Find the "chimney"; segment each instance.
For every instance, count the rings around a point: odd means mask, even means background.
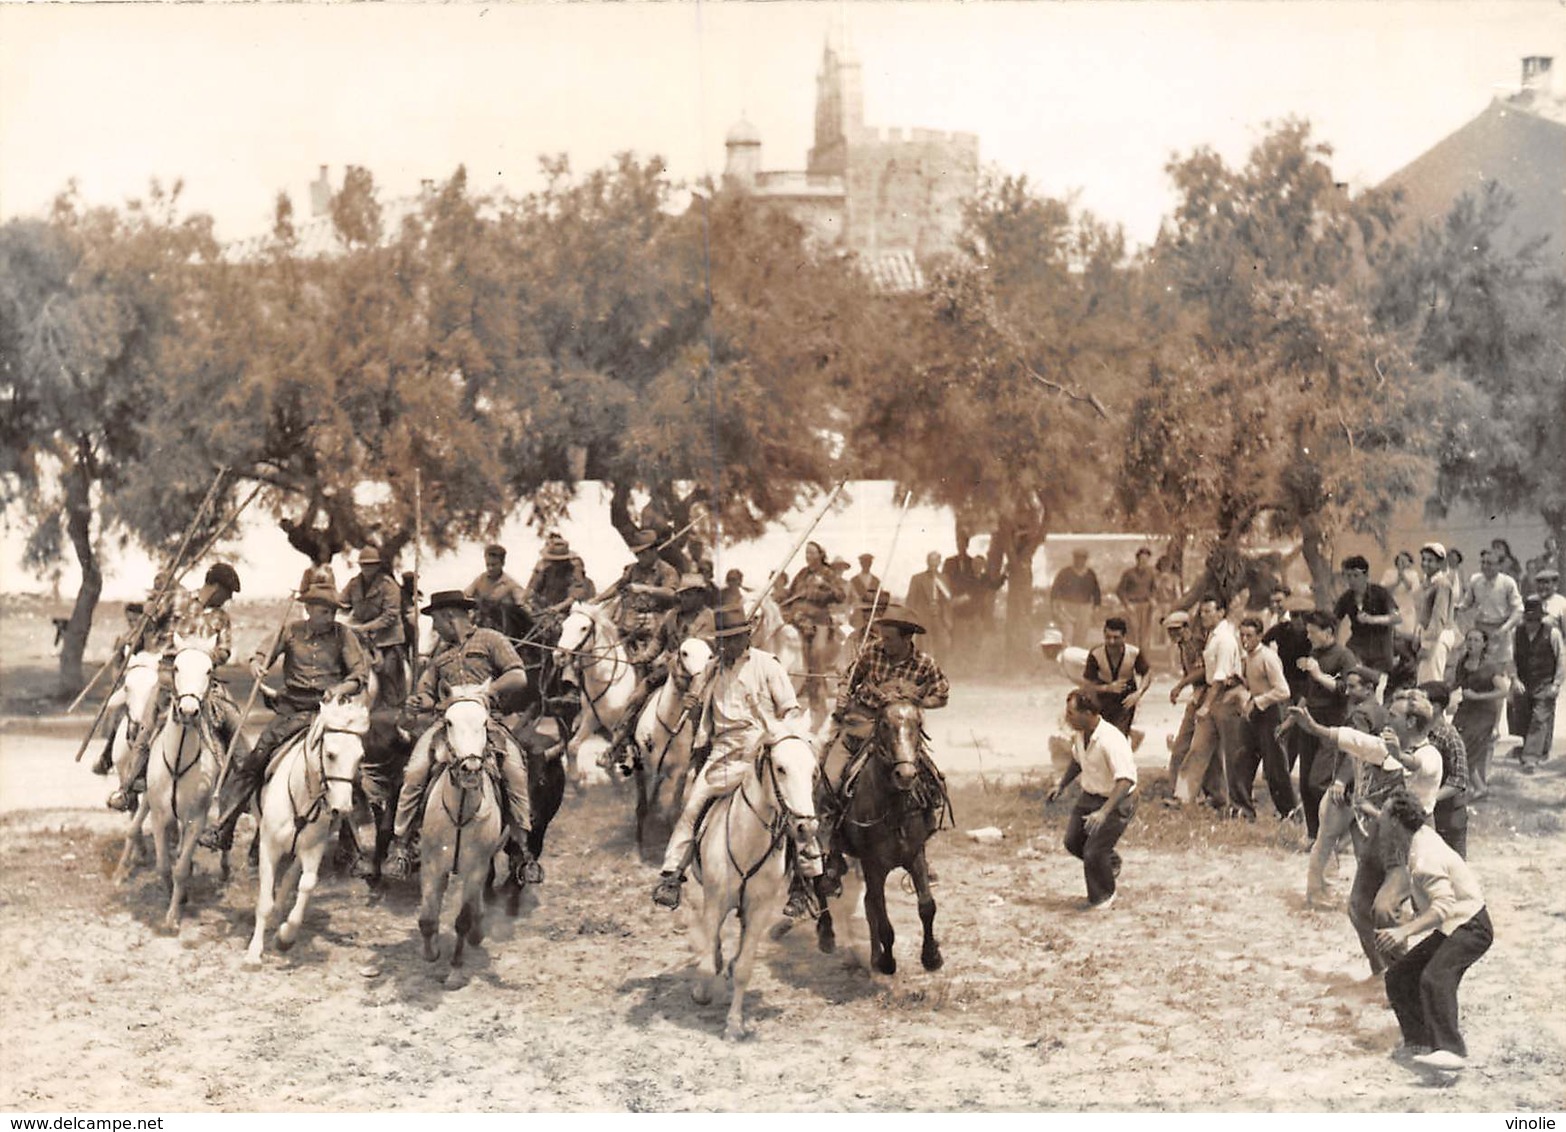
[[[318,218],[329,214],[332,195],[331,187],[328,176],[328,165],[321,165],[318,179],[310,184],[311,216]]]
[[[1545,94],[1549,93],[1552,83],[1551,73],[1553,57],[1547,56],[1529,56],[1522,59],[1522,89],[1523,93]]]

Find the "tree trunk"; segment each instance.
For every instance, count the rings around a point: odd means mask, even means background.
[[[59,665],[59,689],[62,697],[74,697],[84,685],[83,659],[95,609],[102,591],[102,571],[92,543],[91,533],[92,515],[89,477],[86,469],[78,466],[65,478],[67,527],[75,555],[81,569],[82,579],[69,621],[64,630]],[[103,689],[106,696],[113,689]]]
[[[997,550],[1003,550],[1007,577],[1006,588],[1006,611],[1004,621],[1004,649],[1006,660],[1014,662],[1025,662],[1030,655],[1036,636],[1034,605],[1033,558],[1045,535],[1041,525],[1031,524],[1020,526],[1006,519],[992,535],[992,557]],[[987,564],[991,570],[995,568],[993,561]]]
[[[1330,609],[1333,603],[1332,586],[1333,570],[1328,548],[1328,536],[1314,517],[1302,517],[1299,524],[1302,541],[1301,551],[1311,575],[1313,597],[1317,608]]]

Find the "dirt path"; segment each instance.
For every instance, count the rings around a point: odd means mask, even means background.
[[[359,881],[326,879],[296,950],[251,973],[240,966],[255,896],[248,876],[222,889],[203,853],[190,913],[177,939],[155,930],[162,894],[145,872],[121,890],[108,881],[121,819],[96,811],[13,812],[0,821],[0,1107],[17,1109],[316,1110],[839,1110],[1120,1109],[1535,1110],[1566,1105],[1566,909],[1560,810],[1518,797],[1505,781],[1471,828],[1472,857],[1488,891],[1498,942],[1464,984],[1464,1024],[1477,1064],[1456,1081],[1431,1082],[1389,1061],[1397,1030],[1341,912],[1304,912],[1299,901],[1304,865],[1292,827],[1212,825],[1145,804],[1125,841],[1121,899],[1109,913],[1080,913],[1081,868],[1059,848],[1064,808],[1042,813],[1035,788],[960,786],[956,801],[960,825],[999,824],[1009,836],[990,846],[945,832],[933,847],[946,970],[930,975],[917,967],[918,926],[911,896],[893,895],[899,974],[872,978],[850,954],[820,955],[802,929],[763,949],[752,991],[753,1039],[735,1046],[721,1042],[724,1003],[695,1007],[688,940],[647,898],[653,871],[633,855],[619,798],[604,790],[569,798],[546,860],[550,877],[516,922],[495,909],[465,986],[449,987],[419,956],[411,889],[371,902]],[[1558,799],[1564,785],[1558,763],[1529,783],[1530,795]],[[1346,892],[1351,861],[1336,882]]]

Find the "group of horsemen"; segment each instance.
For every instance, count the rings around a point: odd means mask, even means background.
[[[375,547],[359,551],[360,571],[340,593],[327,567],[307,569],[297,596],[306,613],[255,654],[249,667],[258,683],[281,661],[283,688],[260,687],[275,715],[248,750],[239,738],[243,713],[219,681],[208,698],[207,719],[217,740],[235,754],[219,789],[219,820],[201,836],[203,847],[229,851],[237,822],[259,794],[271,762],[289,740],[305,731],[326,698],[362,695],[373,688],[376,714],[393,716],[403,737],[417,736],[402,773],[385,875],[405,878],[411,869],[413,836],[428,781],[445,757],[440,709],[454,689],[488,684],[491,718],[489,751],[509,834],[506,849],[516,883],[538,883],[543,872],[526,847],[531,818],[527,761],[513,732],[502,723],[505,708],[528,691],[528,673],[517,645],[549,652],[572,605],[595,596],[580,559],[560,534],[550,534],[527,586],[518,585],[504,570],[506,550],[497,544],[485,549],[486,570],[465,589],[435,592],[421,612],[431,619],[437,642],[422,666],[410,646],[418,639],[406,594]],[[684,691],[682,710],[695,723],[690,788],[670,839],[653,899],[663,907],[677,907],[701,817],[712,802],[736,790],[779,726],[798,732],[805,719],[791,675],[777,656],[750,643],[759,617],[779,617],[777,604],[765,601],[748,610],[737,578],[718,591],[705,564],[681,574],[665,557],[657,532],[643,528],[627,539],[635,559],[598,600],[612,600],[621,639],[639,682],[611,735],[605,765],[628,765],[636,721],[649,697],[668,679],[681,644],[698,637],[713,649],[716,661],[703,680]],[[805,880],[826,875],[829,883],[843,873],[842,855],[822,851],[850,793],[875,721],[888,702],[901,699],[929,709],[946,706],[950,685],[935,661],[914,642],[925,629],[909,610],[876,591],[862,599],[853,617],[861,646],[842,672],[828,736],[821,745],[823,825],[815,844],[797,847],[790,915],[806,907]],[[177,637],[209,639],[215,666],[229,661],[233,632],[225,605],[241,589],[237,570],[222,561],[211,566],[195,594],[160,583],[148,603],[126,610],[140,618],[121,648],[161,654],[165,677],[154,726],[134,730],[129,763],[107,805],[134,812],[155,737],[169,711],[168,675]],[[842,590],[815,543],[804,566],[782,594],[806,647],[807,669],[822,652],[814,644]],[[360,776],[366,796],[389,803],[397,769],[367,759]],[[112,737],[95,770],[110,771]],[[924,751],[924,769],[939,784],[940,774]],[[538,712],[566,704],[539,696]],[[407,694],[409,666],[420,675]],[[362,856],[355,873],[373,875]]]

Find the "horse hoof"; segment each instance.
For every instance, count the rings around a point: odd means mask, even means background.
[[[434,962],[439,959],[441,953],[440,948],[431,942],[426,942],[423,949],[423,958],[428,962]]]
[[[836,947],[835,934],[830,930],[818,931],[817,941],[819,952],[826,954],[831,954],[835,952]]]
[[[769,930],[768,934],[770,939],[775,942],[780,940],[790,932],[794,925],[794,921],[784,917],[774,924]]]
[[[750,1030],[742,1024],[735,1025],[732,1023],[726,1026],[724,1034],[724,1040],[728,1042],[739,1042],[744,1040],[750,1036]]]
[[[941,969],[944,965],[944,961],[943,957],[938,949],[934,949],[921,955],[921,961],[925,970],[930,971],[936,971]]]
[[[295,941],[293,938],[285,935],[282,929],[279,930],[275,939],[276,947],[279,953],[288,953],[294,945]]]
[[[242,965],[245,969],[252,970],[259,970],[262,966],[262,958],[260,954],[247,951],[242,961]]]
[[[457,990],[467,986],[471,978],[465,973],[454,968],[443,978],[442,983],[446,990]]]
[[[713,995],[711,990],[704,982],[694,985],[691,989],[691,998],[696,1004],[705,1006],[711,1003]]]
[[[896,961],[889,953],[876,959],[873,963],[875,970],[882,974],[889,976],[895,975],[897,967]]]

